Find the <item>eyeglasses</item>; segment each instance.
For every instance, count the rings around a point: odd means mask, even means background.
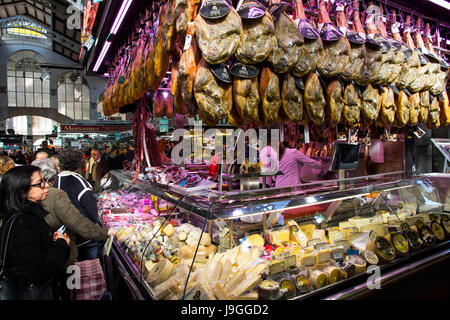
[[[39,183],[33,184],[29,186],[32,187],[40,187],[41,189],[45,189],[48,184],[48,181],[44,179],[41,179]]]

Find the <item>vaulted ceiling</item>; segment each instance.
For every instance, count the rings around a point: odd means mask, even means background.
[[[48,36],[52,42],[52,49],[56,52],[74,61],[79,62],[78,58],[80,53],[81,29],[69,29],[67,23],[70,14],[66,13],[66,11],[73,1],[63,0],[0,0],[0,21],[7,19],[26,17],[23,20],[32,21],[50,31]],[[82,12],[80,20],[82,25]]]

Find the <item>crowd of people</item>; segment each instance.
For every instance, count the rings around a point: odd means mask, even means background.
[[[110,170],[121,169],[124,162],[133,160],[134,152],[132,145],[121,149],[107,146],[101,149],[95,147],[84,152],[74,148],[65,148],[57,152],[43,145],[31,158],[21,152],[0,155],[0,300],[32,300],[51,299],[66,300],[71,298],[71,292],[66,285],[67,275],[66,270],[77,261],[97,259],[101,256],[104,243],[108,237],[115,235],[115,230],[101,227],[99,221],[96,194],[102,190],[101,180]]]

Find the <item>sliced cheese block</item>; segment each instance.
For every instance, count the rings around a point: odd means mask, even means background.
[[[275,231],[269,233],[269,241],[274,245],[280,246],[288,244],[290,239],[290,235],[289,230],[285,229],[281,230]]]
[[[251,276],[247,278],[237,287],[233,290],[231,292],[230,297],[234,298],[241,295],[248,291],[253,289],[258,286],[261,282],[261,277],[256,275],[251,275]]]
[[[315,253],[304,253],[300,259],[300,263],[302,267],[312,267],[316,265],[317,263],[317,254]]]
[[[368,224],[360,228],[360,232],[369,232],[373,230],[380,236],[384,236],[386,233],[386,231],[384,225],[380,223],[381,224]]]
[[[306,224],[308,225],[303,225],[299,226],[301,231],[307,236],[308,240],[310,240],[314,238],[313,235],[315,228],[316,230],[316,225],[312,224]]]
[[[296,232],[293,232],[293,238],[295,239],[291,239],[297,242],[299,246],[304,247],[308,246],[307,245],[308,239],[304,232],[300,231]]]
[[[328,249],[324,250],[322,250],[317,252],[317,264],[322,264],[327,262],[331,260],[331,251]]]
[[[313,232],[312,236],[313,240],[314,238],[318,238],[322,241],[320,242],[327,242],[327,240],[325,234],[325,230],[321,229],[315,229]]]
[[[192,259],[194,255],[195,252],[194,249],[186,245],[178,249],[178,255],[180,258],[181,259]]]
[[[247,239],[252,246],[260,247],[264,246],[264,239],[258,234],[253,234],[249,236],[248,239]]]
[[[209,233],[203,233],[202,238],[201,236],[200,244],[204,246],[210,245],[211,243],[211,237]]]
[[[152,286],[155,286],[163,282],[169,278],[173,270],[173,265],[170,261],[166,259],[162,259],[161,261],[157,262],[153,268],[151,269],[147,278],[148,283]]]
[[[340,231],[330,230],[328,234],[330,242],[332,242],[332,243],[340,240],[344,240],[345,238],[344,234]]]
[[[219,300],[231,300],[230,296],[226,293],[220,281],[216,281],[213,286],[213,288],[212,288],[215,295]]]
[[[168,224],[163,228],[162,233],[166,235],[167,237],[171,237],[174,233],[174,228],[172,224],[170,223]]]
[[[172,277],[160,284],[155,287],[154,292],[155,290],[155,295],[157,299],[162,299],[168,295],[170,294],[175,295],[178,288],[182,283],[176,278]]]
[[[212,245],[209,245],[205,246],[205,249],[206,257],[208,257],[208,258],[216,253],[217,249],[216,246],[211,244]]]

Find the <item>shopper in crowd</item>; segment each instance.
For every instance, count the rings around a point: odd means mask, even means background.
[[[36,152],[35,157],[34,161],[35,160],[39,160],[44,159],[49,157],[49,153],[45,151],[41,151],[43,150]]]
[[[54,151],[53,147],[52,149],[48,148],[48,142],[44,140],[41,144],[41,148],[38,149],[37,152],[44,151],[48,154],[48,157],[52,156],[54,152]]]
[[[52,235],[49,225],[45,222],[44,217],[49,213],[42,207],[42,203],[48,196],[48,185],[44,180],[39,168],[35,166],[26,165],[13,168],[6,172],[0,185],[0,214],[3,222],[0,231],[1,245],[2,258],[5,257],[5,263],[2,273],[5,278],[0,289],[0,300],[52,300],[52,292],[51,287],[55,274],[63,270],[64,264],[69,256],[69,247],[70,241],[67,235],[57,232]]]
[[[109,173],[108,165],[100,150],[94,148],[91,152],[91,157],[93,161],[86,170],[86,175],[87,179],[93,187],[94,192],[101,192],[101,180],[105,174]]]
[[[26,161],[28,165],[32,163],[31,162],[33,161],[33,158],[30,152],[25,152],[24,156]]]
[[[304,154],[300,151],[292,147],[294,144],[290,140],[280,143],[279,148],[279,170],[284,174],[276,177],[275,183],[275,187],[282,187],[298,185],[302,183],[301,176],[301,170],[302,166],[308,166],[315,169],[320,169],[324,168],[324,164],[309,157]]]
[[[108,161],[108,166],[110,170],[120,170],[122,169],[122,165],[120,161],[119,152],[119,148],[117,147],[113,147],[109,156]]]
[[[66,192],[56,188],[50,187],[48,190],[48,196],[42,203],[43,207],[50,213],[44,219],[54,232],[64,225],[70,240],[70,255],[65,264],[65,268],[76,263],[78,256],[78,250],[75,243],[75,234],[85,238],[100,241],[106,241],[109,235],[115,236],[116,232],[113,228],[108,229],[101,227],[82,215],[77,208],[73,205]],[[32,163],[40,168],[44,179],[51,185],[55,182],[58,172],[54,162],[49,159],[41,159]],[[67,276],[67,272],[62,272],[59,277],[59,284],[55,291],[63,300],[69,300],[70,294],[65,285]]]
[[[62,172],[61,171],[59,163],[59,159],[58,154],[57,156],[56,154],[51,157],[50,156],[50,160],[52,160],[55,165],[57,172],[58,173]]]
[[[61,172],[56,179],[56,180],[53,186],[66,192],[73,205],[77,208],[82,215],[97,224],[98,220],[97,201],[92,190],[92,187],[86,179],[81,175],[84,163],[83,154],[79,149],[71,148],[66,148],[60,152],[59,156]],[[76,243],[78,246],[78,257],[80,261],[94,259],[98,257],[98,247],[99,245],[97,241],[91,241],[80,235],[76,235]]]
[[[17,150],[14,156],[14,160],[16,164],[21,165],[26,165],[27,163],[24,155],[21,150]]]
[[[7,156],[2,155],[1,157],[0,155],[0,178],[9,170],[14,167],[15,167],[15,164],[13,159]]]
[[[134,148],[133,144],[130,144],[128,147],[128,148],[125,154],[125,160],[132,161],[133,161],[134,157]]]

